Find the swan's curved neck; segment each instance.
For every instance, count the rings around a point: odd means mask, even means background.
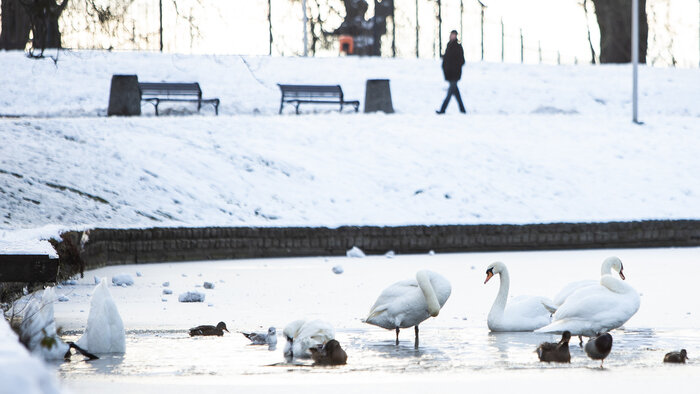
[[[440,310],[440,304],[430,279],[428,272],[424,271],[419,271],[416,276],[418,284],[422,291],[426,301],[428,307],[428,311],[430,315],[434,317],[438,315]]]
[[[607,275],[611,275],[612,271],[612,267],[613,263],[611,260],[605,260],[601,266],[601,276]]]
[[[610,290],[610,291],[621,294],[625,294],[631,290],[631,287],[620,280],[616,279],[611,275],[604,275],[601,277],[600,284]]]
[[[509,274],[507,269],[503,268],[499,274],[500,276],[500,285],[499,290],[491,309],[489,316],[498,314],[499,315],[503,313],[506,305],[509,291],[509,285],[510,281]]]

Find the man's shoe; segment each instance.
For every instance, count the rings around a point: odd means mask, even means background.
[[[436,114],[443,114],[446,112],[437,110],[436,111],[435,110]]]

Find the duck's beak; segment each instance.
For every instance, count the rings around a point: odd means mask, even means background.
[[[230,333],[230,332],[227,328],[223,328],[224,331],[225,329],[225,331]]]
[[[622,268],[619,273],[620,278],[623,280],[625,280],[625,277],[623,273]]]
[[[490,271],[487,271],[486,275],[487,275],[485,280],[484,283],[485,285],[493,276],[493,275],[492,271],[488,270]]]

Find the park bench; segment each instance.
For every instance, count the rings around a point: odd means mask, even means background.
[[[0,254],[0,282],[31,282],[38,283],[55,281],[58,273],[58,259],[45,255],[15,254]]]
[[[218,98],[206,99],[202,99],[202,92],[199,83],[175,83],[163,82],[159,83],[149,82],[139,82],[139,88],[141,95],[141,100],[154,104],[156,117],[159,115],[158,106],[161,102],[196,102],[198,111],[201,109],[202,104],[213,104],[216,115],[218,115],[218,108],[220,101]]]
[[[279,113],[281,114],[285,103],[293,104],[296,110],[296,114],[299,114],[299,105],[303,103],[328,104],[339,104],[341,112],[344,105],[352,105],[357,113],[360,102],[357,100],[348,101],[344,99],[343,91],[340,85],[300,85],[278,84],[281,91],[281,101]]]

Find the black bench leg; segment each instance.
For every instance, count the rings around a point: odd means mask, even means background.
[[[216,116],[218,116],[218,108],[220,103],[218,100],[214,103],[215,111]]]
[[[282,114],[284,102],[285,101],[281,100],[280,108],[279,110],[279,114]]]
[[[295,105],[296,109],[296,113],[298,116],[299,112],[299,108],[300,104],[298,101]]]
[[[354,106],[355,108],[355,112],[357,113],[359,108],[359,104],[355,104]]]
[[[340,109],[339,112],[342,112],[343,110],[343,104],[341,101],[340,105]]]
[[[154,105],[155,109],[155,112],[156,116],[159,116],[158,105],[159,105],[159,101],[156,101]]]

